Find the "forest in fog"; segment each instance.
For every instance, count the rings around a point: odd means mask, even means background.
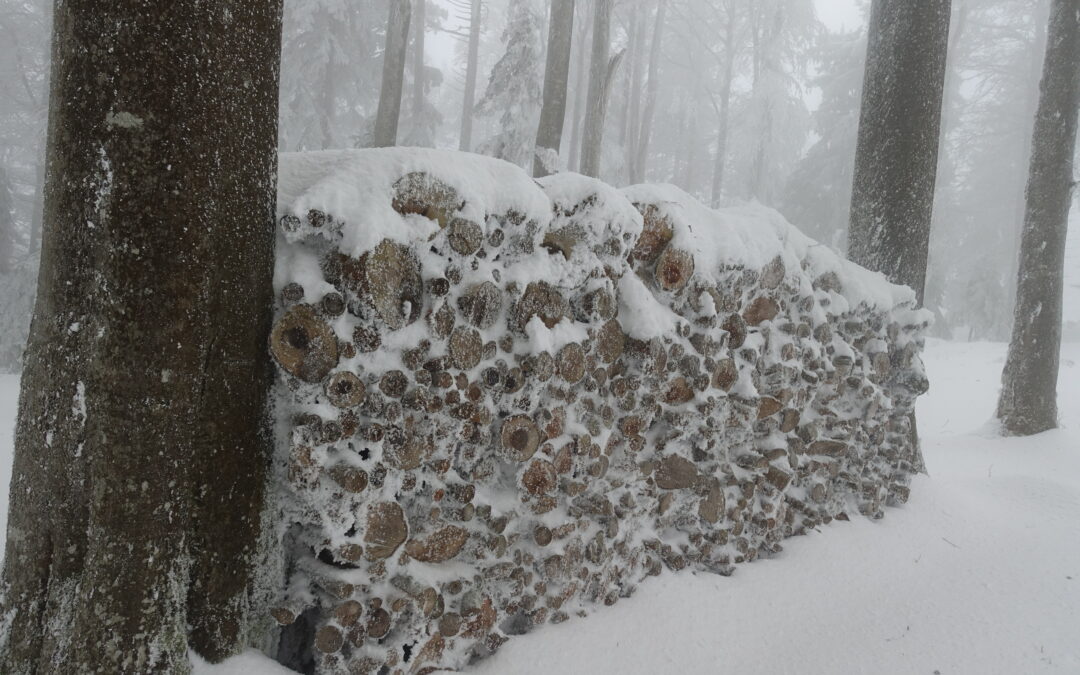
[[[608,103],[601,134],[588,128],[590,73],[596,51],[594,1],[576,2],[570,46],[565,123],[559,150],[541,158],[549,169],[591,173],[616,186],[646,182],[675,184],[706,203],[730,205],[754,200],[775,208],[806,233],[826,245],[845,251],[866,42],[867,2],[853,2],[851,26],[825,25],[818,14],[826,4],[809,0],[613,0],[607,32],[608,64],[600,64]],[[952,7],[941,146],[925,304],[936,316],[936,335],[963,339],[1007,340],[1010,328],[1026,176],[1050,2],[1046,0],[957,0]],[[411,4],[396,144],[472,150],[532,168],[541,109],[552,3],[542,0],[430,0]],[[375,129],[387,40],[389,3],[342,0],[286,0],[281,77],[279,146],[283,152],[380,145]],[[32,307],[42,220],[43,155],[48,103],[50,0],[1,0],[0,5],[0,267],[5,292],[0,295],[0,369],[17,370]],[[594,153],[596,170],[583,165]]]

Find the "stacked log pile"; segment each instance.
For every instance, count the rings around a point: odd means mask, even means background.
[[[915,398],[927,388],[919,354],[927,317],[908,292],[841,260],[763,209],[715,213],[672,188],[634,188],[621,192],[581,176],[555,176],[533,184],[514,166],[468,155],[394,149],[315,158],[334,167],[332,179],[282,196],[278,278],[280,308],[270,347],[279,367],[279,462],[289,575],[272,617],[282,626],[281,660],[318,673],[424,673],[457,668],[495,651],[511,636],[619,601],[646,577],[687,567],[729,574],[734,564],[777,552],[784,538],[857,514],[878,518],[887,504],[906,501],[910,476],[922,466],[909,421]],[[507,211],[489,191],[532,191]],[[342,199],[352,181],[366,181],[362,200]],[[281,170],[310,165],[313,159],[284,156]],[[494,176],[494,185],[480,187],[460,174]]]

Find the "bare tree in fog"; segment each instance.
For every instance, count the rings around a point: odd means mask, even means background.
[[[1057,426],[1056,394],[1060,357],[1064,253],[1068,216],[1075,187],[1073,168],[1080,100],[1080,13],[1076,0],[1054,0],[1049,24],[1047,49],[1034,128],[1020,256],[1013,334],[1003,375],[997,414],[1005,433],[1013,435],[1035,434]]]
[[[379,103],[372,141],[372,147],[390,147],[396,145],[398,129],[404,85],[404,77],[411,11],[411,0],[390,0]]]
[[[547,175],[557,170],[557,158],[561,146],[564,126],[573,36],[575,0],[552,0],[543,92],[543,101],[536,143],[536,152],[533,163],[533,175],[538,177]]]

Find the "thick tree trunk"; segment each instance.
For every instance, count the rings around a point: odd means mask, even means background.
[[[238,649],[247,616],[270,450],[264,405],[271,374],[266,348],[271,319],[278,84],[282,0],[166,5],[149,9],[143,1],[66,0],[55,11],[43,248],[37,304],[26,353],[18,420],[0,615],[6,617],[0,673],[182,673],[188,670],[188,646],[215,661]]]
[[[604,130],[603,101],[609,67],[610,37],[611,16],[614,0],[594,0],[595,6],[593,25],[592,48],[590,61],[588,94],[582,144],[581,173],[596,178],[600,176],[603,136]]]
[[[479,43],[480,45],[482,0],[471,0],[470,35],[467,62],[465,88],[463,100],[462,118],[459,149],[463,151],[472,151],[473,116],[478,73]]]
[[[572,47],[575,0],[553,0],[551,12],[544,80],[543,101],[533,164],[533,175],[537,177],[545,176],[557,170],[557,166],[548,166],[547,156],[553,153],[557,155],[561,147],[566,111],[566,104],[570,62]]]
[[[380,94],[376,120],[372,142],[372,147],[392,147],[396,145],[404,85],[404,74],[406,62],[411,9],[411,0],[390,0],[390,9],[388,18]]]
[[[1036,29],[1033,45],[1030,51],[1029,74],[1025,90],[1026,108],[1026,119],[1032,126],[1035,120],[1039,99],[1039,86],[1044,63],[1047,44],[1047,30],[1050,13],[1050,0],[1039,0],[1033,13]],[[1017,182],[1012,204],[1016,227],[1012,234],[1011,249],[1017,253],[1010,257],[1005,279],[1014,279],[1019,276],[1019,259],[1026,205],[1026,183]],[[1006,307],[1011,311],[1003,312],[1000,331],[1003,336],[1009,334],[1010,328],[1009,316],[1015,311],[1016,287],[1008,284]],[[1017,166],[1029,165],[1033,146],[1031,137],[1027,136],[1020,150],[1021,154]]]
[[[1075,0],[1054,0],[1050,17],[1046,55],[1034,128],[1021,247],[1013,332],[1004,372],[997,413],[1005,433],[1012,435],[1034,434],[1057,427],[1056,391],[1060,358],[1064,253],[1068,217],[1074,185],[1073,167],[1080,99],[1080,13]]]
[[[667,0],[659,0],[653,32],[648,69],[648,79],[646,93],[646,99],[637,146],[637,155],[633,164],[631,174],[631,182],[637,184],[645,181],[645,165],[648,155],[653,123],[659,92],[659,63],[662,50],[662,41],[666,15],[666,6]]]
[[[924,292],[930,225],[933,205],[950,15],[950,0],[928,0],[918,3],[907,0],[873,0],[853,189],[848,256],[856,263],[885,274],[892,282],[912,286],[921,304]]]

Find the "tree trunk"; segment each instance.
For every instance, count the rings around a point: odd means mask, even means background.
[[[1039,101],[1039,86],[1047,45],[1047,29],[1050,13],[1050,0],[1039,0],[1033,13],[1036,24],[1036,31],[1029,62],[1029,74],[1025,94],[1028,122],[1033,126]],[[1026,205],[1026,185],[1017,182],[1012,205],[1016,227],[1012,234],[1011,250],[1017,253],[1010,257],[1005,279],[1017,279],[1019,272],[1019,258]],[[1021,150],[1021,157],[1017,165],[1030,164],[1031,154],[1033,145],[1031,137],[1027,136]],[[1014,312],[1016,299],[1016,287],[1008,285],[1006,307]],[[1009,328],[1008,316],[1013,312],[1007,312],[1000,322],[1004,324],[1001,330],[1002,334],[1008,334]]]
[[[916,3],[905,0],[873,0],[853,187],[848,256],[856,263],[885,274],[891,282],[912,286],[921,304],[924,294],[930,225],[932,215],[950,15],[950,0],[932,0]]]
[[[475,96],[478,72],[479,44],[480,45],[482,0],[471,0],[470,34],[468,51],[465,88],[463,99],[462,119],[459,149],[467,152],[472,151],[473,113],[475,106]]]
[[[1060,356],[1065,238],[1074,185],[1073,166],[1080,100],[1080,13],[1074,0],[1054,0],[1051,11],[1046,55],[1034,128],[1021,247],[1013,332],[1004,372],[997,413],[1005,433],[1011,435],[1029,435],[1057,427],[1056,393]]]
[[[637,3],[631,10],[633,14],[633,32],[634,38],[631,43],[630,51],[631,65],[629,80],[627,122],[624,134],[625,159],[628,173],[632,179],[633,166],[637,155],[637,145],[640,126],[644,69],[645,37],[646,27],[642,14],[643,7]]]
[[[334,116],[336,105],[336,81],[334,69],[336,40],[333,35],[334,20],[324,7],[320,13],[324,25],[330,27],[330,35],[326,42],[328,51],[328,56],[324,71],[325,76],[322,89],[323,100],[320,111],[320,128],[322,149],[332,149],[335,144],[333,139],[334,121]]]
[[[0,277],[10,272],[14,257],[15,225],[12,198],[6,169],[0,164]]]
[[[645,181],[645,164],[648,154],[651,137],[652,128],[659,91],[659,63],[662,50],[662,42],[666,13],[666,0],[659,0],[650,50],[646,99],[637,146],[637,156],[633,164],[631,175],[631,182],[637,184]]]
[[[727,147],[730,121],[730,107],[736,47],[735,42],[735,19],[733,2],[728,4],[728,24],[724,54],[724,71],[720,97],[717,127],[717,142],[715,154],[712,187],[712,203],[715,208],[719,208],[722,202],[727,154]]]
[[[187,673],[189,648],[217,661],[239,648],[248,616],[270,449],[265,407],[271,372],[266,346],[271,322],[278,87],[282,0],[165,5],[150,12],[142,1],[65,0],[55,11],[43,245],[37,304],[26,352],[16,436],[1,613],[7,625],[0,651],[0,671],[7,673]]]
[[[426,21],[426,0],[415,0],[414,16],[412,21],[413,29],[413,44],[412,63],[413,83],[411,109],[413,142],[422,141],[427,144],[428,139],[422,138],[420,134],[425,114],[425,43]]]
[[[588,13],[584,30],[579,31],[577,43],[576,81],[574,91],[575,95],[571,133],[568,168],[572,171],[580,171],[582,136],[582,124],[587,98],[587,89],[588,59],[589,51],[588,42],[592,32],[593,17],[592,13]]]
[[[596,178],[600,176],[603,136],[604,131],[603,102],[609,64],[611,16],[614,0],[594,0],[595,6],[593,25],[592,48],[590,61],[588,94],[582,144],[581,173]]]
[[[566,104],[570,62],[572,47],[575,0],[552,0],[543,94],[543,104],[537,136],[536,149],[533,165],[533,174],[537,177],[545,176],[557,170],[557,166],[547,166],[546,156],[553,153],[557,155],[561,147],[566,111]]]
[[[390,10],[388,19],[380,95],[372,145],[374,147],[392,147],[396,145],[401,106],[411,10],[411,0],[390,0]]]

